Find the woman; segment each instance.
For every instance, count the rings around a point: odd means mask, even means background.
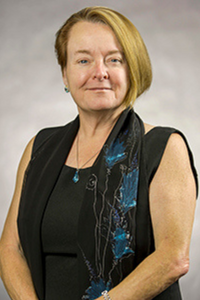
[[[77,106],[79,114],[75,120],[63,127],[45,129],[29,142],[21,160],[18,172],[15,192],[1,239],[0,254],[1,277],[12,299],[114,299],[181,299],[178,283],[178,279],[188,272],[189,264],[189,249],[195,206],[197,178],[190,149],[182,133],[172,128],[154,127],[143,123],[131,108],[136,98],[150,87],[152,77],[150,60],[145,46],[137,30],[130,21],[120,14],[110,9],[102,7],[92,7],[84,9],[70,17],[57,33],[55,48],[63,76],[66,92],[70,92]]]

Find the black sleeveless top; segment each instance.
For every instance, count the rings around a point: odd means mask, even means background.
[[[60,176],[47,205],[42,224],[42,240],[43,250],[45,257],[45,300],[66,299],[70,300],[73,299],[78,299],[78,292],[77,288],[78,284],[77,247],[77,229],[80,209],[82,204],[85,187],[87,179],[90,174],[90,168],[83,169],[79,171],[80,180],[76,183],[72,181],[75,171],[76,170],[65,165],[62,170]]]
[[[54,189],[49,199],[44,215],[42,223],[42,240],[43,254],[45,258],[45,300],[53,300],[57,299],[62,300],[78,300],[78,290],[77,292],[78,280],[77,253],[77,246],[76,242],[78,221],[80,209],[83,199],[84,192],[88,177],[90,173],[90,168],[80,170],[80,180],[75,184],[72,180],[76,169],[64,165],[61,173]],[[167,128],[159,127],[155,127],[147,133],[144,137],[145,156],[148,181],[150,183],[159,165],[169,137],[170,135],[166,134]],[[176,282],[164,292],[153,299],[158,299],[177,300],[181,299],[180,291],[177,282]],[[191,160],[191,165],[193,169],[192,158]]]

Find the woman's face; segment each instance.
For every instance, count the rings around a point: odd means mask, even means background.
[[[79,111],[96,111],[117,109],[121,106],[127,92],[129,86],[128,71],[128,67],[125,59],[123,55],[121,47],[112,30],[107,26],[103,24],[84,22],[86,21],[77,23],[73,26],[70,32],[67,48],[67,65],[64,71],[63,79],[65,84],[69,89],[74,100],[78,107]]]

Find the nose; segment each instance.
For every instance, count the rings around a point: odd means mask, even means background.
[[[93,79],[98,79],[99,81],[103,81],[104,79],[108,79],[109,77],[107,68],[104,62],[103,61],[99,61],[98,63],[97,61],[94,67]]]

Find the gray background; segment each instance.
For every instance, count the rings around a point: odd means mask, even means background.
[[[109,0],[105,1],[87,0],[78,1],[56,0],[0,0],[0,49],[1,53],[0,58],[0,112],[1,116],[0,157],[0,231],[1,233],[14,188],[16,170],[23,150],[28,141],[42,127],[64,124],[76,116],[76,108],[69,95],[64,92],[61,74],[54,55],[54,35],[63,22],[74,12],[86,6],[99,5],[108,6],[117,10],[128,17],[137,27],[145,40],[153,64],[154,80],[151,89],[136,101],[135,109],[145,121],[155,125],[167,125],[179,128],[185,133],[194,152],[197,169],[200,170],[200,141],[198,132],[200,128],[199,111],[200,30],[200,0]],[[196,300],[200,298],[200,276],[199,272],[200,260],[199,250],[200,242],[200,209],[197,207],[191,247],[191,264],[190,271],[181,281],[181,288],[185,299]],[[0,300],[8,299],[2,284],[0,282]]]

